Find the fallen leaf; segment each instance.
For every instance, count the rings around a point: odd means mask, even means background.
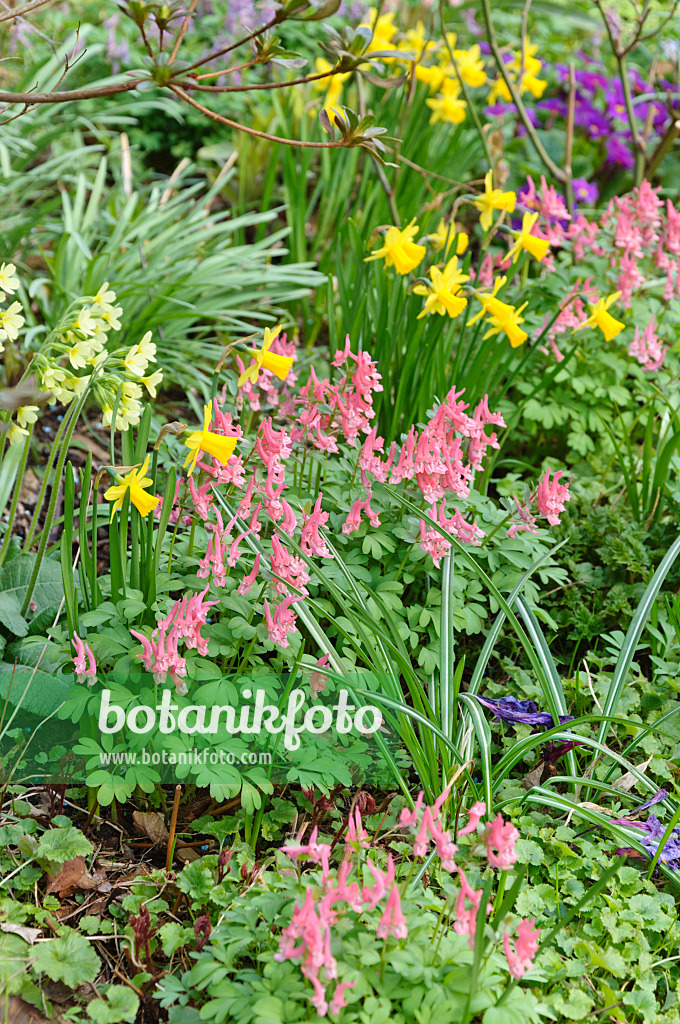
[[[613,788],[619,789],[620,791],[627,792],[631,790],[635,784],[639,782],[637,776],[632,772],[627,772],[623,775],[612,784]],[[653,755],[650,755],[648,759],[637,766],[637,772],[644,774],[650,763]]]
[[[32,946],[42,933],[41,929],[32,928],[7,922],[5,922],[0,925],[0,931],[18,935]]]
[[[49,1024],[48,1019],[42,1015],[38,1009],[17,996],[13,996],[9,998],[7,1024]]]
[[[168,839],[169,834],[162,817],[158,812],[143,812],[135,811],[133,814],[133,821],[139,830],[146,834],[153,843],[163,843]]]
[[[67,895],[76,890],[84,890],[95,889],[102,892],[110,892],[112,887],[103,872],[99,872],[92,875],[88,872],[84,857],[77,857],[65,863],[62,869],[51,881],[47,889],[47,893],[56,893],[60,895]]]
[[[183,863],[189,863],[200,859],[199,855],[190,847],[181,847],[177,846],[175,850],[175,857]]]

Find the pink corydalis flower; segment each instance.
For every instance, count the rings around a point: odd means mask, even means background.
[[[488,862],[491,866],[506,870],[510,868],[517,860],[517,854],[515,848],[516,842],[520,835],[517,829],[509,822],[505,822],[502,816],[499,812],[495,819],[488,824],[488,830],[484,838],[486,846]]]
[[[472,890],[462,869],[458,868],[460,886],[456,904],[456,920],[453,927],[455,932],[460,935],[467,935],[470,948],[474,949],[477,918],[480,905],[484,890]],[[491,912],[492,907],[489,903],[486,908],[487,915]],[[466,901],[470,903],[470,907],[466,907]]]
[[[357,849],[370,847],[370,842],[368,833],[363,827],[360,809],[356,807],[353,813],[349,818],[347,830],[345,837],[345,846]]]
[[[311,674],[310,679],[310,689],[313,695],[324,692],[328,677],[324,674],[317,670],[313,670]],[[329,655],[327,654],[316,661],[317,669],[321,668],[327,665],[329,661]]]
[[[458,836],[460,836],[475,832],[481,819],[486,814],[486,806],[484,802],[478,801],[473,804],[468,813],[468,822],[466,826],[458,831]]]
[[[238,586],[238,593],[244,596],[249,593],[259,573],[261,554],[257,552],[252,570],[248,574],[244,575]]]
[[[329,1005],[329,1010],[330,1014],[335,1015],[339,1013],[341,1009],[348,1005],[344,995],[346,990],[354,988],[357,983],[354,981],[347,981],[343,982],[338,982],[334,991],[333,996]]]
[[[531,918],[521,921],[517,929],[518,934],[513,951],[508,933],[504,931],[503,946],[511,976],[518,980],[522,978],[526,972],[532,965],[533,959],[538,949],[538,938],[540,934],[540,929],[534,929],[535,919]]]
[[[663,346],[656,333],[656,321],[653,317],[642,333],[637,325],[633,341],[629,345],[629,355],[637,360],[646,372],[655,372],[663,366],[668,346]]]
[[[280,847],[281,851],[294,860],[302,857],[322,866],[322,872],[324,880],[329,875],[329,862],[331,851],[331,845],[318,843],[318,828],[314,827],[307,844],[301,844],[302,831],[297,838],[297,843]]]
[[[321,510],[322,492],[318,496],[314,507],[311,513],[305,517],[300,538],[300,546],[304,554],[315,555],[326,558],[332,558],[332,555],[319,531],[328,522],[329,514]]]
[[[539,514],[552,525],[557,525],[560,521],[560,515],[565,509],[566,502],[570,500],[569,487],[568,483],[559,483],[562,471],[558,470],[551,481],[549,468],[539,482],[535,496]]]
[[[406,920],[402,912],[399,891],[395,881],[392,886],[385,908],[376,930],[377,938],[387,939],[391,933],[396,939],[406,939],[408,935],[408,929]]]
[[[72,659],[77,681],[79,684],[86,681],[88,686],[93,685],[96,680],[96,664],[93,652],[87,643],[80,638],[75,631],[73,635],[74,639],[71,642],[75,650],[75,654]]]

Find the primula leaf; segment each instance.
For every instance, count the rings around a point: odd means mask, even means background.
[[[2,703],[9,696],[9,703],[15,707],[18,703],[23,711],[45,718],[56,710],[65,699],[73,683],[73,676],[57,675],[40,667],[36,668],[29,665],[19,663],[15,666],[3,660],[0,664],[0,699]]]
[[[94,981],[100,969],[100,961],[91,945],[85,937],[70,929],[66,934],[39,944],[34,952],[35,968],[38,972],[47,974],[52,980],[62,982],[70,988],[75,988],[84,983]]]
[[[135,992],[125,985],[110,985],[106,991],[106,999],[95,999],[90,1002],[87,1009],[90,1019],[97,1024],[125,1024],[125,1022],[134,1022],[139,1006],[139,999]]]
[[[11,593],[0,593],[0,623],[16,636],[24,636],[28,630],[28,623],[21,614],[21,607],[15,595]]]
[[[44,833],[39,840],[35,856],[38,861],[48,861],[60,864],[79,856],[88,856],[93,850],[92,843],[85,837],[81,831],[73,826],[65,828],[52,829]]]
[[[24,601],[31,576],[35,565],[36,554],[23,554],[7,562],[0,568],[0,593],[14,598],[21,608]],[[37,614],[49,607],[58,607],[63,597],[63,587],[60,563],[48,558],[43,560],[35,587],[32,594],[32,600],[37,607],[33,611]]]

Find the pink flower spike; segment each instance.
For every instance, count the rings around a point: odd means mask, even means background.
[[[376,937],[386,939],[392,933],[396,939],[407,939],[408,931],[406,920],[401,910],[399,891],[395,881],[386,903],[385,909],[376,930]]]
[[[531,968],[533,959],[538,949],[538,938],[541,929],[534,929],[535,918],[520,921],[517,929],[518,937],[515,943],[515,951],[512,950],[508,933],[504,931],[503,945],[510,973],[512,977],[519,980],[523,977],[527,970]]]
[[[517,854],[515,850],[515,844],[519,836],[518,830],[509,822],[505,822],[502,816],[499,812],[493,821],[487,823],[488,829],[485,840],[489,865],[505,870],[511,867],[517,860]]]
[[[469,811],[469,815],[468,824],[463,828],[458,831],[458,836],[466,835],[475,831],[481,819],[486,814],[486,806],[484,802],[478,801],[473,804]]]
[[[255,558],[253,568],[248,574],[243,577],[238,587],[238,593],[245,596],[249,593],[259,573],[261,555],[259,551]]]
[[[409,826],[417,823],[419,814],[423,804],[424,794],[422,790],[419,794],[413,809],[403,808],[400,814],[400,824],[403,826]]]
[[[74,639],[71,642],[76,652],[72,659],[77,682],[81,683],[87,680],[87,686],[93,685],[96,680],[96,664],[93,652],[87,643],[82,640],[75,631],[73,635]]]
[[[560,521],[560,514],[564,511],[566,502],[570,500],[569,487],[567,483],[561,485],[559,481],[563,471],[557,470],[551,482],[549,468],[539,482],[535,496],[539,514],[552,525],[557,525]]]
[[[347,989],[351,989],[355,987],[356,983],[354,980],[349,982],[338,982],[335,989],[332,999],[329,1005],[329,1012],[333,1015],[339,1014],[340,1010],[348,1005],[343,995]]]

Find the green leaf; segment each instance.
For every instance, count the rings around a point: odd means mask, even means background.
[[[57,675],[29,665],[17,663],[16,667],[8,662],[0,662],[0,698],[3,702],[9,695],[9,703],[15,706],[20,705],[22,710],[44,718],[56,710],[65,699],[73,683],[73,676]]]
[[[79,856],[88,856],[93,850],[92,843],[85,837],[81,831],[73,826],[65,828],[52,829],[44,833],[39,840],[35,856],[38,861],[48,861],[60,864]]]
[[[36,970],[47,975],[54,981],[62,982],[70,988],[75,988],[84,983],[94,981],[100,969],[99,958],[86,938],[73,930],[69,930],[67,934],[39,944],[34,952],[34,965]]]
[[[125,1024],[125,1022],[134,1022],[139,1008],[139,999],[135,992],[127,986],[119,985],[111,985],[105,991],[106,999],[95,999],[88,1004],[87,1011],[90,1018],[96,1024]]]
[[[7,562],[0,568],[0,593],[14,597],[20,608],[23,604],[36,560],[36,554],[28,553]],[[36,605],[34,610],[37,615],[46,608],[59,606],[63,596],[63,586],[60,562],[47,558],[42,562],[32,598]]]
[[[0,622],[12,633],[16,636],[25,636],[28,630],[28,623],[25,618],[21,615],[21,607],[15,595],[11,593],[0,593]]]

